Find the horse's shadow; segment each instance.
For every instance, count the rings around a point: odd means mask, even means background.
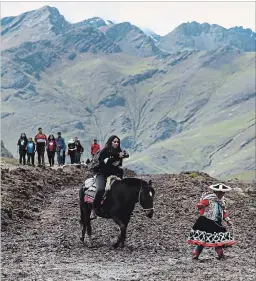
[[[92,239],[92,244],[90,241],[86,240],[84,242],[80,241],[80,245],[81,245],[81,243],[83,248],[87,248],[93,250],[103,250],[105,249],[107,251],[111,250],[112,251],[125,252],[129,252],[130,253],[140,248],[136,249],[135,250],[134,246],[126,244],[124,248],[113,247],[113,245],[115,242],[115,240],[113,239],[108,239],[107,241],[103,242],[102,240],[98,239]]]

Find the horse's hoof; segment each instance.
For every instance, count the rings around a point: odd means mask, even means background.
[[[94,246],[93,242],[88,242],[87,246],[89,247],[87,248],[93,248]]]
[[[113,249],[117,249],[119,244],[120,243],[115,243],[110,247]]]
[[[84,242],[84,238],[80,237],[80,240],[83,244]]]
[[[89,248],[93,248],[94,247],[93,243],[88,243],[87,246]]]
[[[122,248],[123,250],[124,246],[124,243],[121,242],[120,244],[120,248]]]

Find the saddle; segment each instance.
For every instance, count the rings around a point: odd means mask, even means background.
[[[97,188],[95,183],[96,181],[96,176],[92,177],[94,178],[90,178],[86,180],[85,179],[84,191],[85,189],[84,196],[84,202],[89,203],[93,203],[96,193],[96,188]],[[111,188],[116,181],[120,181],[121,180],[119,177],[115,176],[109,176],[107,179],[104,196],[103,194],[101,205],[105,200],[106,198],[108,193],[111,189]]]

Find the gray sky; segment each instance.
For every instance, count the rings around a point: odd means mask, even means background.
[[[79,2],[44,2],[35,1],[31,2],[1,2],[1,17],[12,16],[18,15],[27,11],[37,9],[43,6],[47,5],[56,7],[67,20],[72,23],[78,22],[88,18],[96,16],[118,22],[128,21],[137,26],[151,29],[161,35],[167,34],[180,24],[186,22],[196,21],[200,23],[207,22],[211,24],[215,23],[227,28],[235,26],[242,26],[245,28],[250,28],[255,32],[255,2],[166,2]]]

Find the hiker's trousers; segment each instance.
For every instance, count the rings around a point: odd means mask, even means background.
[[[103,194],[104,196],[105,189],[107,178],[105,175],[101,174],[97,174],[96,179],[96,193],[93,206],[94,208],[98,208],[102,199]]]

